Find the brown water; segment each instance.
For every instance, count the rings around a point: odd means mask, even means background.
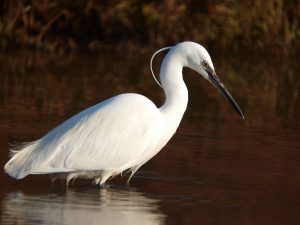
[[[91,186],[90,182],[77,181],[66,191],[64,183],[57,182],[52,185],[47,176],[30,176],[22,180],[17,181],[0,172],[1,189],[0,194],[1,224],[176,224],[180,225],[195,224],[299,224],[300,218],[300,97],[300,69],[297,59],[282,58],[278,59],[260,56],[241,56],[213,56],[217,72],[241,107],[245,115],[245,121],[241,120],[219,93],[204,80],[191,71],[185,70],[185,79],[190,92],[190,100],[188,109],[176,134],[166,147],[134,176],[129,187],[125,185],[126,177],[115,179],[109,182],[110,188],[98,189]],[[72,115],[87,107],[114,95],[125,92],[136,92],[144,94],[155,101],[159,105],[163,100],[163,94],[160,88],[156,86],[150,75],[148,63],[153,50],[131,51],[122,50],[111,52],[107,51],[96,55],[72,55],[61,57],[52,55],[21,52],[0,55],[0,162],[1,168],[8,159],[8,150],[12,144],[35,140]]]

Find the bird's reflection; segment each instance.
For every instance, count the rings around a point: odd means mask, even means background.
[[[158,200],[150,198],[143,193],[131,190],[109,189],[89,189],[83,191],[69,190],[66,194],[60,195],[56,194],[34,195],[26,195],[18,192],[10,193],[3,200],[2,213],[2,224],[78,224],[106,224],[104,225],[117,224],[129,225],[140,224],[150,225],[159,224],[164,224],[164,220],[165,216],[159,211]]]

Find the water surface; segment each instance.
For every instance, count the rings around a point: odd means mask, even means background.
[[[241,119],[223,98],[209,83],[193,72],[184,70],[190,98],[188,109],[176,134],[165,148],[155,157],[141,168],[132,180],[130,186],[126,186],[126,177],[119,177],[109,182],[110,188],[96,189],[88,181],[77,181],[66,191],[64,183],[56,182],[52,185],[47,176],[29,176],[23,180],[17,181],[0,172],[0,194],[1,224],[209,224],[297,224],[300,219],[300,157],[299,128],[300,122],[299,75],[300,69],[297,60],[273,57],[236,55],[213,56],[217,73],[240,105],[245,115],[245,121]],[[158,105],[162,104],[164,98],[162,90],[152,80],[148,67],[148,63],[153,50],[128,50],[124,58],[124,50],[106,51],[99,54],[87,54],[59,56],[40,53],[20,52],[0,54],[1,77],[0,90],[0,163],[2,168],[8,158],[8,150],[12,145],[37,139],[64,120],[78,112],[111,96],[126,92],[136,92],[146,95]]]

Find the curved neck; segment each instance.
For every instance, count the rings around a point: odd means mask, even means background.
[[[179,54],[171,50],[166,56],[163,61],[160,72],[160,78],[165,94],[166,98],[164,104],[160,107],[160,111],[164,114],[167,114],[167,117],[173,120],[174,119],[179,123],[186,109],[188,101],[188,91],[186,86],[183,80],[182,70],[186,63],[185,62],[183,57]]]

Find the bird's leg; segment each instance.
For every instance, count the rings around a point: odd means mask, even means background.
[[[99,177],[97,178],[95,178],[93,182],[93,184],[97,185],[98,184],[100,183],[100,179],[102,178]]]
[[[99,184],[101,179],[100,177],[96,178],[95,178],[92,183],[94,187],[99,187],[102,185]]]
[[[101,183],[102,178],[100,177],[96,178],[95,178],[93,182],[93,186],[97,188],[108,188],[111,186],[104,183]]]

